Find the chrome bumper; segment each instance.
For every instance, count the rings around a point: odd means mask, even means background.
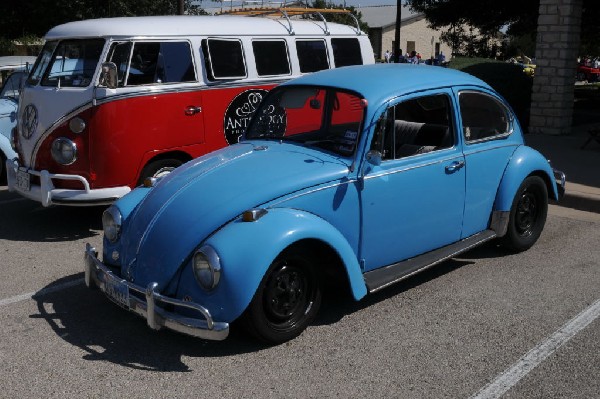
[[[553,171],[554,177],[556,181],[559,199],[560,199],[564,196],[566,184],[566,177],[565,173],[556,169],[553,169]]]
[[[8,189],[25,197],[41,203],[45,207],[55,204],[60,205],[83,206],[108,205],[132,190],[128,186],[97,189],[91,189],[88,181],[83,176],[63,174],[52,174],[45,170],[39,171],[28,169],[19,165],[18,160],[6,160],[7,177]],[[31,184],[28,189],[21,188],[17,183],[17,173],[26,173],[31,176],[38,176],[40,180],[40,185]],[[53,179],[78,181],[83,185],[84,189],[80,190],[70,189],[58,189],[54,187]]]
[[[224,322],[215,322],[207,309],[195,303],[186,302],[159,294],[156,290],[158,283],[151,283],[145,288],[124,280],[117,276],[102,263],[97,257],[97,251],[88,243],[85,250],[84,260],[85,282],[89,288],[97,287],[111,300],[146,319],[149,327],[155,330],[165,328],[192,336],[210,340],[224,340],[229,334],[229,324]],[[201,314],[202,319],[186,317],[165,310],[158,305],[159,302],[195,310]],[[127,287],[126,303],[123,303],[108,292],[107,286],[115,283]],[[128,294],[133,291],[143,295],[145,300],[133,295]]]

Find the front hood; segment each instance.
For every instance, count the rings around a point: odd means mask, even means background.
[[[136,283],[143,286],[154,281],[159,282],[159,289],[163,288],[179,267],[208,236],[224,224],[238,216],[244,211],[285,195],[330,181],[338,180],[348,175],[349,161],[294,144],[266,141],[241,143],[223,149],[189,162],[167,176],[151,190],[131,216],[124,233],[124,256],[125,276],[134,277]]]

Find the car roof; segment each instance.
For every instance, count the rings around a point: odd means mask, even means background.
[[[45,37],[46,40],[69,38],[124,37],[166,37],[179,38],[187,36],[289,36],[288,25],[287,21],[278,19],[241,16],[159,16],[125,17],[94,19],[70,22],[55,27],[49,30]],[[314,35],[325,36],[325,25],[321,22],[292,19],[291,23],[296,35]],[[331,35],[357,35],[356,29],[350,26],[328,22],[326,26]]]
[[[336,87],[356,92],[371,100],[382,101],[407,93],[443,87],[462,86],[478,86],[494,91],[491,87],[480,79],[466,73],[451,69],[437,66],[385,63],[380,64],[353,66],[327,70],[305,75],[290,81],[283,85],[310,85]]]
[[[36,58],[35,56],[2,56],[0,59],[0,70],[9,70],[23,68],[25,67],[27,63],[32,64],[35,62]]]

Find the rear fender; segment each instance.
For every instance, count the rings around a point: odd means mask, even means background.
[[[502,211],[509,212],[515,195],[520,185],[524,179],[531,175],[537,175],[543,178],[546,183],[548,189],[549,197],[558,200],[558,192],[552,169],[548,161],[538,151],[526,146],[520,146],[514,153],[509,162],[506,168],[498,190],[496,196],[494,206],[494,211]]]
[[[234,320],[247,308],[269,266],[280,253],[291,245],[305,239],[317,239],[330,246],[338,255],[345,268],[352,293],[356,300],[361,299],[367,292],[362,273],[354,251],[341,233],[325,220],[313,214],[299,210],[276,208],[269,209],[267,214],[253,222],[244,222],[239,218],[229,223],[205,241],[202,245],[209,245],[216,251],[220,259],[222,270],[220,283],[216,290],[213,305],[220,303],[223,312],[220,316],[227,320]]]

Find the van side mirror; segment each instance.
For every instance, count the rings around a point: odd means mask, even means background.
[[[101,85],[110,89],[115,89],[118,83],[117,72],[117,68],[115,63],[111,62],[106,62],[102,64],[101,73],[99,83],[100,87]]]

